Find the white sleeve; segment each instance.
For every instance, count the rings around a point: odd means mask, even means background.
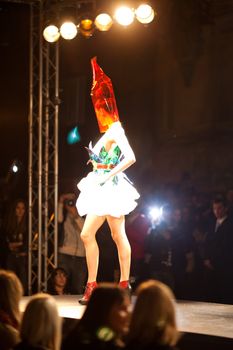
[[[119,124],[111,128],[110,133],[110,134],[112,138],[116,143],[119,147],[121,151],[124,156],[124,159],[130,160],[134,160],[135,162],[135,156],[133,151],[131,147],[125,134],[125,132],[123,128]]]

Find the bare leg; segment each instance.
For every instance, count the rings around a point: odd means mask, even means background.
[[[91,282],[96,281],[98,269],[99,257],[99,249],[95,238],[97,230],[99,229],[104,222],[105,221],[105,217],[93,215],[87,215],[85,221],[81,234],[81,237],[84,243],[86,253],[86,257],[88,270],[88,282]]]
[[[117,246],[120,268],[121,275],[120,277],[120,281],[128,281],[129,279],[130,271],[131,253],[131,249],[125,230],[125,219],[123,215],[119,218],[114,217],[110,216],[107,216],[107,221],[110,228],[112,237]]]

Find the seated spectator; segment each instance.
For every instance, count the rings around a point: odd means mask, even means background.
[[[168,286],[158,281],[150,280],[143,283],[136,289],[137,300],[133,311],[129,330],[127,350],[141,350],[147,349],[160,350],[164,349],[168,350],[173,349],[177,342],[179,337],[176,325],[174,299],[174,295]]]
[[[20,341],[19,329],[20,319],[19,303],[23,293],[23,289],[20,281],[14,273],[10,271],[0,270],[0,350],[6,350],[10,349]]]
[[[93,349],[97,350],[102,349],[117,349],[123,347],[124,344],[122,339],[128,331],[129,319],[129,308],[130,302],[129,295],[126,290],[121,288],[117,285],[110,283],[102,283],[104,284],[99,284],[92,294],[82,318],[75,327],[68,335],[64,341],[62,349],[64,350],[81,349]]]
[[[54,269],[51,276],[48,291],[48,293],[54,295],[61,295],[70,294],[68,290],[68,277],[66,272],[63,268],[59,267],[58,267]]]
[[[27,256],[28,248],[27,215],[26,202],[21,199],[17,199],[11,207],[8,215],[5,219],[3,226],[3,232],[4,238],[8,248],[8,254],[6,264],[7,269],[14,271],[19,278],[22,284],[24,289],[25,294],[27,290]]]
[[[58,310],[55,301],[53,297],[47,294],[35,294],[29,302],[25,310],[22,321],[20,333],[22,341],[18,345],[13,348],[19,350],[43,350],[47,349],[52,350],[60,350],[61,323],[61,319],[58,314]]]

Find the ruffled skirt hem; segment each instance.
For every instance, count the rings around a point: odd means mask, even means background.
[[[77,186],[80,191],[80,194],[77,200],[76,205],[79,215],[82,216],[89,214],[100,216],[110,215],[114,217],[118,217],[129,214],[130,212],[134,210],[137,205],[136,201],[140,196],[138,192],[126,177],[124,173],[118,174],[115,178],[116,181],[110,180],[103,185],[98,185],[98,173],[94,172],[91,172],[79,182]]]

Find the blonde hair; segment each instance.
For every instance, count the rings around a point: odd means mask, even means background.
[[[168,345],[173,346],[178,342],[179,334],[176,325],[174,298],[173,294],[169,287],[158,281],[152,279],[141,284],[136,290],[137,298],[135,306],[132,315],[129,334],[129,341],[145,344],[155,343],[163,345]]]
[[[61,341],[61,319],[59,315],[55,300],[53,297],[47,294],[38,293],[32,297],[27,306],[24,313],[21,326],[21,330],[20,332],[22,340],[26,341],[29,345],[36,346],[43,346],[48,348],[52,350],[59,350]]]
[[[19,279],[14,272],[0,269],[0,310],[1,310],[7,314],[10,318],[16,325],[17,326],[19,325],[21,316],[19,308],[19,303],[21,298],[23,294],[23,288],[21,283]]]

